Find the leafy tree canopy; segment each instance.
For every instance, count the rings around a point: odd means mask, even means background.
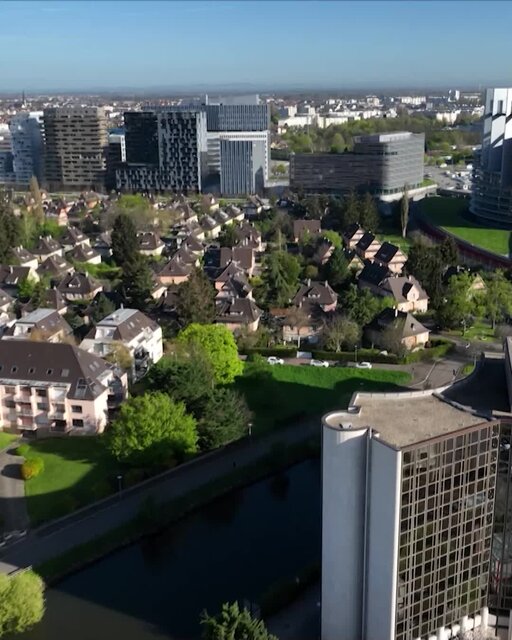
[[[278,640],[276,636],[272,635],[267,631],[263,621],[253,618],[247,609],[241,609],[237,602],[224,604],[220,613],[214,616],[210,616],[206,611],[201,616],[202,636],[203,640]]]
[[[0,636],[17,633],[21,633],[29,629],[34,625],[42,620],[44,613],[44,585],[42,579],[32,571],[26,571],[10,576],[0,573]]]
[[[121,406],[119,415],[113,423],[108,441],[109,449],[119,461],[135,466],[165,466],[197,450],[197,435],[195,419],[187,413],[183,403],[174,401],[165,393],[153,392],[131,398]]]
[[[195,348],[200,347],[204,352],[211,365],[215,382],[222,384],[232,383],[236,376],[242,373],[243,365],[239,358],[236,343],[232,334],[224,325],[205,325],[193,323],[180,332],[178,339],[179,343]]]
[[[111,238],[113,259],[119,267],[123,267],[128,263],[133,261],[138,254],[139,246],[137,238],[137,233],[135,225],[129,215],[125,213],[121,213],[115,217]]]
[[[191,323],[200,323],[207,324],[213,322],[215,317],[215,290],[210,281],[204,273],[202,269],[198,268],[192,272],[192,273],[187,281],[179,285],[177,296],[176,312],[178,321],[181,326],[185,326]]]
[[[202,409],[201,416],[198,422],[199,441],[201,449],[207,450],[219,447],[245,435],[251,418],[251,413],[248,408],[245,398],[235,391],[224,387],[215,389],[208,397]]]

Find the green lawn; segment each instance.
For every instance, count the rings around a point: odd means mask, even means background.
[[[412,243],[412,241],[407,237],[403,238],[401,234],[394,232],[390,232],[385,231],[377,234],[379,240],[382,242],[386,241],[397,246],[407,255],[409,249]]]
[[[26,482],[25,489],[28,510],[32,525],[65,515],[95,500],[102,498],[116,490],[117,465],[105,449],[105,440],[100,437],[68,437],[40,440],[30,444],[30,453],[26,456],[38,456],[44,459],[45,468],[41,475]]]
[[[463,215],[467,210],[468,203],[466,199],[434,197],[421,200],[421,210],[432,223],[475,245],[495,253],[508,256],[509,252],[510,231],[490,227],[480,226]]]
[[[235,388],[244,393],[250,408],[255,413],[254,422],[255,430],[261,433],[308,416],[320,416],[327,411],[346,407],[354,390],[377,391],[386,391],[407,384],[410,378],[409,373],[380,369],[364,370],[343,367],[317,368],[306,365],[296,366],[286,365],[274,366],[246,363],[244,373],[234,384]]]
[[[15,440],[18,436],[0,431],[0,450],[5,449],[9,444]]]
[[[459,329],[450,331],[450,334],[460,337],[464,337],[469,341],[473,340],[480,341],[496,341],[495,332],[489,324],[482,322],[477,322],[472,326],[467,328],[463,334],[462,329]]]

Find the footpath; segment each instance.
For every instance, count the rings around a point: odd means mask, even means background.
[[[191,492],[227,475],[235,469],[253,464],[275,450],[276,446],[290,446],[298,444],[316,435],[320,438],[320,419],[316,418],[293,425],[259,438],[248,438],[224,449],[201,457],[100,502],[94,504],[71,515],[29,532],[27,536],[3,550],[0,556],[0,573],[11,573],[21,568],[38,565],[60,556],[73,548],[91,541],[135,519],[149,500],[156,505],[163,505],[175,499],[186,496]]]

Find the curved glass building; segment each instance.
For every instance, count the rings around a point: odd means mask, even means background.
[[[496,225],[512,227],[512,88],[496,88],[487,90],[486,95],[482,148],[475,159],[473,181],[473,190],[470,209],[474,215]]]

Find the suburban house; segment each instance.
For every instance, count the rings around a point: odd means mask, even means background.
[[[220,220],[216,219],[209,215],[204,215],[200,221],[200,225],[203,231],[206,238],[214,239],[218,237],[221,231],[222,227],[224,223]]]
[[[67,273],[73,273],[74,269],[73,265],[60,256],[50,256],[38,266],[37,272],[40,278],[60,279]]]
[[[234,333],[238,333],[244,326],[248,331],[252,332],[257,330],[262,312],[251,297],[239,298],[233,297],[231,298],[223,297],[216,299],[216,313],[215,322],[224,325]]]
[[[374,263],[367,263],[358,278],[358,285],[360,289],[368,288],[373,294],[380,296],[393,298],[394,305],[399,311],[425,313],[428,309],[428,296],[418,280],[413,276],[400,276],[392,275],[387,267],[378,264]]]
[[[199,263],[199,254],[193,253],[184,247],[180,248],[155,276],[160,284],[167,286],[181,283],[187,281],[194,269]]]
[[[7,265],[0,265],[0,286],[5,292],[14,297],[17,297],[19,286],[27,279],[37,283],[40,279],[37,271],[30,267]]]
[[[225,283],[234,278],[238,279],[242,278],[245,279],[245,273],[241,267],[235,262],[231,262],[222,270],[218,274],[213,280],[214,286],[217,291],[220,291],[225,284]]]
[[[444,284],[448,284],[449,280],[454,276],[460,275],[464,273],[469,273],[471,277],[471,283],[468,293],[473,294],[480,292],[485,291],[486,285],[484,280],[481,275],[477,272],[473,273],[465,267],[459,265],[457,266],[452,266],[447,268],[443,276],[443,280]]]
[[[347,249],[353,249],[361,239],[365,233],[364,229],[357,223],[353,223],[346,228],[342,233],[342,238],[345,245]]]
[[[70,326],[59,313],[56,309],[38,308],[16,320],[14,324],[8,328],[2,337],[4,339],[16,339],[35,340],[54,343],[63,341],[71,336],[73,332]]]
[[[34,254],[40,262],[44,261],[46,258],[54,256],[63,256],[63,249],[59,242],[58,242],[50,236],[40,236],[36,246],[33,252]]]
[[[217,293],[215,297],[216,300],[236,298],[248,298],[252,299],[252,287],[247,281],[243,273],[241,272],[220,281],[216,287]]]
[[[2,289],[0,289],[0,313],[3,314],[8,313],[11,311],[14,301],[14,299]]]
[[[237,239],[237,246],[250,248],[257,252],[262,252],[264,249],[261,233],[250,223],[246,222],[240,226],[235,228],[235,232]]]
[[[417,348],[424,347],[429,339],[429,330],[418,321],[414,316],[407,312],[398,311],[398,309],[386,308],[377,315],[372,322],[367,325],[364,330],[364,334],[366,339],[372,346],[383,349],[396,352],[401,346],[409,351]]]
[[[228,215],[232,222],[242,222],[245,218],[244,211],[240,208],[230,203],[225,209],[225,211]]]
[[[70,260],[77,263],[96,264],[100,264],[102,260],[101,255],[93,248],[85,244],[78,244],[65,255]]]
[[[68,273],[61,281],[57,287],[64,298],[68,300],[92,300],[103,288],[100,283],[84,273],[78,272],[74,273]]]
[[[292,305],[303,310],[308,315],[315,315],[319,309],[324,313],[335,311],[337,304],[337,295],[327,281],[321,282],[308,280],[302,284],[292,300]]]
[[[326,239],[322,239],[317,246],[314,254],[312,259],[314,263],[320,266],[325,265],[329,260],[333,253],[335,248],[333,244]]]
[[[34,269],[37,269],[39,263],[37,257],[22,246],[12,248],[12,254],[15,259],[20,266],[26,267],[30,267]]]
[[[220,269],[224,269],[229,264],[233,262],[239,266],[248,276],[252,276],[256,265],[255,254],[254,250],[250,247],[236,246],[231,248],[227,247],[220,247],[219,264]]]
[[[181,241],[179,248],[189,253],[198,257],[204,255],[204,247],[202,243],[194,235],[190,234]]]
[[[43,308],[55,310],[61,315],[67,314],[68,306],[62,295],[55,286],[46,289],[42,296],[39,306],[34,307],[33,303],[29,300],[27,303],[22,305],[22,315],[27,314],[39,308]]]
[[[402,252],[398,246],[384,241],[372,259],[379,265],[387,267],[391,273],[398,274],[402,272],[404,266],[407,261],[407,256]]]
[[[357,275],[362,271],[364,267],[364,263],[353,249],[344,248],[344,255],[347,261],[347,267]]]
[[[150,231],[137,233],[137,237],[139,245],[139,252],[145,256],[160,256],[165,248],[165,244],[157,233]]]
[[[365,232],[357,243],[354,247],[357,254],[364,260],[372,260],[377,252],[381,248],[381,243],[376,239],[375,235],[369,232]]]
[[[116,376],[112,368],[103,360],[69,344],[22,340],[0,340],[0,383],[1,425],[3,429],[20,433],[72,432],[90,434],[102,433],[107,423],[109,410],[118,406],[126,396],[127,376]]]
[[[104,258],[109,258],[112,254],[111,246],[112,244],[111,238],[111,234],[108,230],[98,235],[94,241],[92,247]]]
[[[292,300],[292,306],[285,309],[274,309],[270,312],[281,323],[283,332],[283,341],[288,342],[296,342],[299,346],[302,339],[315,341],[320,331],[326,314],[333,312],[337,305],[337,295],[327,282],[313,282],[309,279],[306,283],[302,284]]]
[[[81,343],[80,348],[101,357],[107,356],[112,352],[116,345],[120,343],[126,347],[133,359],[135,377],[139,377],[145,373],[150,365],[159,361],[163,355],[163,347],[162,330],[159,325],[139,310],[122,308],[115,311],[96,324]]]
[[[310,236],[314,236],[319,234],[321,230],[321,224],[320,220],[312,219],[299,219],[293,221],[293,231],[294,241],[298,242],[306,237]]]
[[[78,228],[73,226],[69,226],[61,237],[60,242],[65,252],[71,251],[71,250],[80,245],[83,246],[90,246],[90,241],[88,237]]]
[[[205,213],[213,213],[219,209],[219,204],[215,197],[211,194],[206,194],[202,196],[200,203],[201,210]]]

